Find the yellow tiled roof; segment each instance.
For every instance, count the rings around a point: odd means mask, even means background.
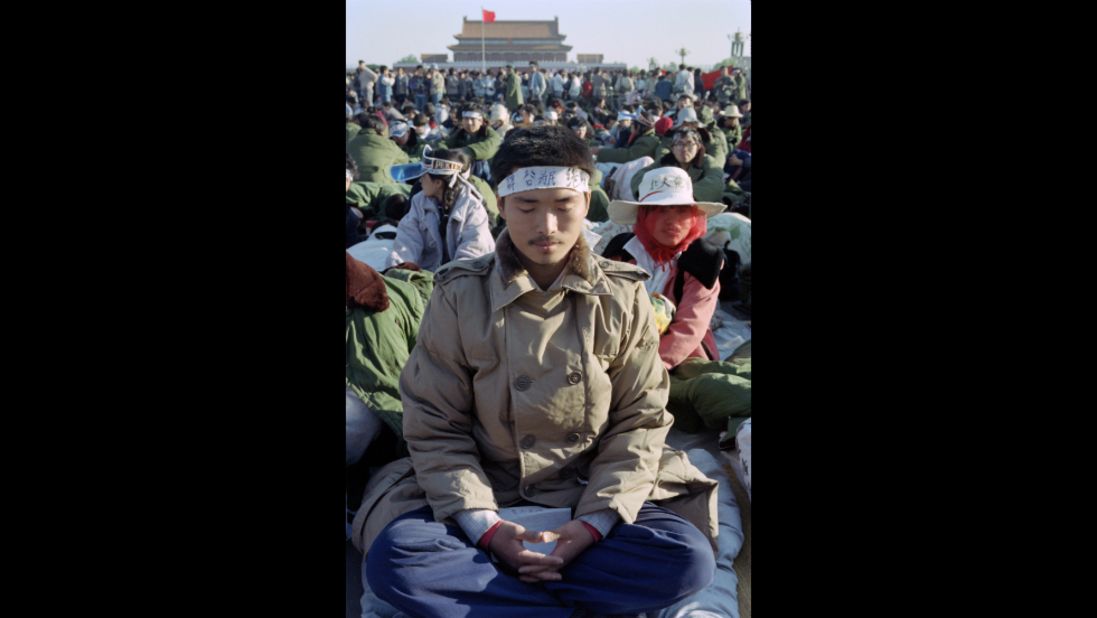
[[[462,32],[454,36],[459,39],[466,38],[481,38],[481,26],[483,26],[483,38],[543,39],[548,38],[564,38],[558,31],[558,25],[556,21],[500,21],[484,24],[479,20],[475,21],[465,20]]]

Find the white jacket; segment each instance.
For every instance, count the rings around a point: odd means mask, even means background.
[[[438,201],[420,192],[412,198],[409,211],[399,222],[397,235],[386,268],[405,262],[412,262],[429,271],[435,271],[447,261],[443,254]],[[487,211],[478,195],[471,194],[467,186],[462,188],[450,212],[446,233],[446,245],[450,260],[479,257],[495,250],[495,243],[490,231]]]
[[[578,97],[581,93],[581,82],[579,76],[573,76],[570,81],[569,94],[573,98]]]
[[[694,94],[694,74],[686,70],[682,70],[677,75],[674,87],[673,92],[677,94],[683,93]]]
[[[552,77],[550,81],[551,87],[554,95],[559,96],[563,94],[564,90],[565,80],[559,73],[555,73]]]

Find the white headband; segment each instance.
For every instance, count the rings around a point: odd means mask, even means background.
[[[539,189],[554,188],[567,188],[583,193],[590,192],[589,182],[590,176],[586,171],[572,167],[548,166],[523,167],[501,181],[498,185],[498,196],[503,197],[515,193]]]
[[[452,188],[457,182],[459,179],[465,185],[470,188],[474,188],[469,179],[471,173],[470,169],[464,172],[460,172],[444,174],[449,176],[448,187]]]
[[[448,176],[460,174],[462,166],[461,162],[441,159],[430,156],[432,150],[430,146],[426,146],[423,151],[422,156],[423,156],[422,163],[425,173]]]
[[[461,171],[462,165],[459,161],[451,161],[430,156],[431,150],[430,146],[425,146],[423,153],[423,159],[421,163],[423,168],[423,173],[434,175],[449,176],[447,186],[451,188],[459,181],[472,193],[483,202],[483,197],[469,181],[471,170]]]
[[[466,111],[462,112],[462,118],[483,118],[482,112],[473,110],[474,111]]]

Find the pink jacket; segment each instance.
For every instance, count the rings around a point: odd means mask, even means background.
[[[684,274],[683,299],[674,298],[674,283],[679,269],[676,262],[672,267],[662,294],[673,301],[677,308],[675,316],[668,329],[661,337],[659,353],[668,371],[677,366],[689,357],[711,358],[706,349],[717,351],[716,340],[710,328],[710,324],[719,300],[720,283],[716,281],[712,289],[708,289],[688,272]]]

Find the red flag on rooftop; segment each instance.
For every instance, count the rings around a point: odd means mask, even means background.
[[[495,20],[495,12],[482,9],[483,19],[483,23],[493,23]]]

